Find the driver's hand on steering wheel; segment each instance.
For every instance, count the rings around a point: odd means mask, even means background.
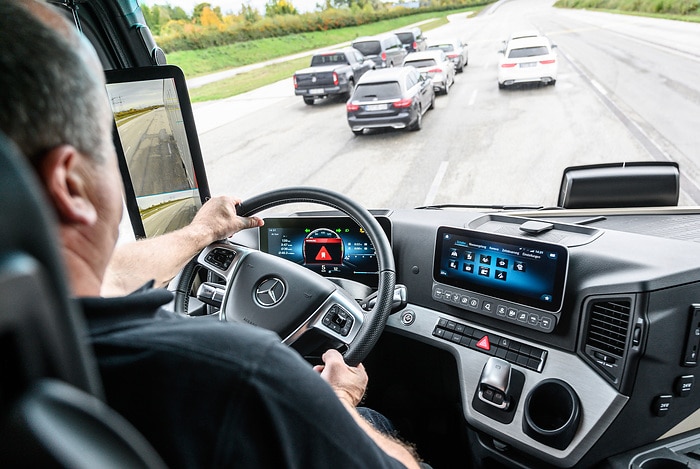
[[[237,215],[236,210],[236,206],[240,205],[241,200],[228,196],[218,196],[212,198],[202,205],[191,223],[192,228],[200,227],[199,231],[206,239],[202,246],[203,247],[216,241],[227,238],[239,231],[250,228],[258,227],[264,224],[263,220],[259,217],[254,216],[248,217],[242,217]]]
[[[356,367],[352,367],[346,364],[341,354],[336,349],[329,349],[321,357],[325,365],[318,365],[314,366],[314,370],[320,373],[321,377],[331,386],[338,396],[340,400],[354,407],[360,403],[364,395],[368,381],[368,376],[363,365],[361,363]]]

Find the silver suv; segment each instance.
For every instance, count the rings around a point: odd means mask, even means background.
[[[375,64],[375,68],[384,68],[397,66],[401,66],[407,53],[401,41],[396,34],[388,33],[383,35],[367,37],[361,37],[352,42],[352,47],[358,50],[368,59],[372,60]]]

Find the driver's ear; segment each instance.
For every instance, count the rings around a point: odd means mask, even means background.
[[[96,208],[90,200],[86,178],[88,174],[85,169],[86,159],[76,148],[70,145],[60,145],[45,153],[39,164],[39,173],[44,183],[47,193],[53,204],[59,218],[64,223],[73,223],[91,225],[95,223],[97,219]]]

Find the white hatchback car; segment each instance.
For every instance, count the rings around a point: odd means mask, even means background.
[[[435,91],[447,95],[451,86],[455,83],[455,69],[452,60],[448,58],[444,51],[440,49],[430,49],[425,51],[409,53],[403,62],[403,66],[411,66],[416,68],[420,72],[429,76],[432,80]]]
[[[502,51],[498,66],[498,84],[501,89],[514,84],[536,82],[554,85],[557,79],[558,63],[554,47],[546,36],[541,36],[530,37],[515,38],[508,41],[506,48]]]

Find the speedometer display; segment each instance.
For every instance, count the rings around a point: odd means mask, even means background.
[[[373,287],[377,285],[378,266],[374,247],[364,230],[348,217],[297,217],[293,218],[266,218],[264,226],[260,228],[260,250],[281,257],[304,266],[324,276],[351,279]],[[390,224],[388,219],[384,217],[376,218],[390,239]]]

